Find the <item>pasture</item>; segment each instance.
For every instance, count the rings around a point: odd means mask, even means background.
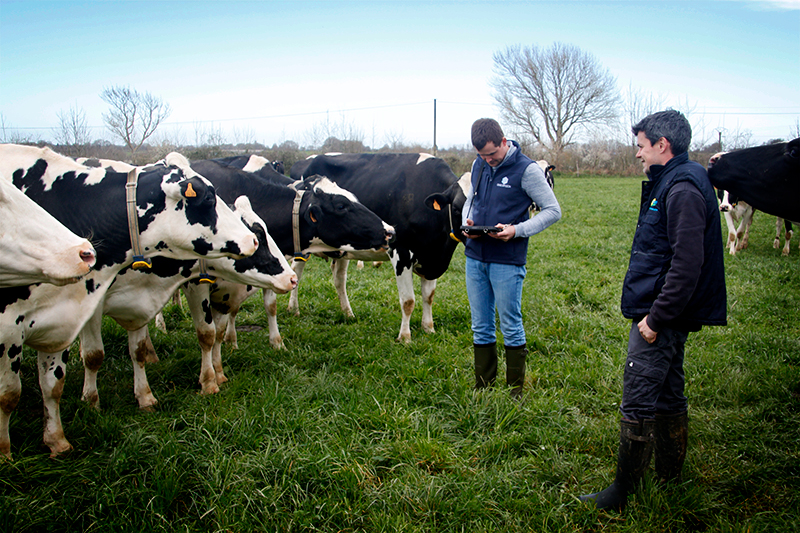
[[[421,333],[418,285],[410,346],[395,342],[400,319],[395,283],[390,267],[349,269],[349,295],[357,318],[347,320],[339,309],[326,262],[316,259],[308,263],[301,284],[299,318],[285,312],[288,295],[279,296],[279,323],[288,351],[274,351],[269,347],[265,313],[259,298],[250,299],[239,317],[239,351],[223,350],[227,382],[217,396],[198,395],[199,351],[188,312],[171,305],[165,311],[169,334],[150,329],[161,362],[148,366],[149,383],[160,402],[154,413],[136,409],[125,331],[106,318],[103,331],[107,356],[99,375],[100,412],[81,403],[82,367],[74,345],[60,410],[73,451],[52,460],[42,442],[42,406],[33,353],[26,348],[22,368],[23,394],[11,421],[12,461],[0,463],[0,531],[329,532],[717,531],[746,532],[800,530],[800,255],[795,245],[789,258],[772,248],[775,218],[757,212],[748,249],[726,260],[730,325],[690,335],[687,345],[687,394],[690,403],[689,448],[682,485],[660,489],[648,480],[623,513],[601,513],[577,502],[577,496],[606,487],[613,478],[618,437],[618,407],[628,325],[619,312],[619,297],[636,217],[640,178],[557,178],[555,189],[565,215],[559,223],[531,240],[523,307],[530,351],[524,401],[515,404],[503,387],[479,393],[473,391],[471,335],[465,287],[463,247],[458,248],[448,272],[439,280],[434,309],[435,335]]]

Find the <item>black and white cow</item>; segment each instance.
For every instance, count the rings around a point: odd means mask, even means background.
[[[295,180],[311,175],[323,175],[355,194],[362,203],[395,228],[397,234],[388,254],[348,254],[334,262],[334,284],[337,288],[342,309],[348,316],[354,316],[346,292],[346,272],[348,259],[377,260],[391,260],[395,272],[402,317],[398,340],[408,343],[411,339],[410,320],[415,305],[412,272],[420,277],[423,304],[422,325],[424,332],[434,332],[432,304],[437,279],[446,271],[458,243],[457,229],[461,223],[461,211],[465,201],[469,178],[459,180],[445,162],[428,154],[329,154],[310,157],[293,165],[289,174]],[[297,309],[296,290],[289,307]],[[298,265],[292,264],[294,270],[301,276]]]
[[[719,189],[725,190],[745,201],[757,210],[796,222],[800,221],[800,137],[792,141],[744,149],[713,156],[709,162],[708,172],[711,183]]]
[[[278,246],[288,256],[327,253],[357,253],[384,254],[388,249],[390,240],[394,239],[395,231],[375,214],[360,203],[353,194],[325,178],[312,176],[296,184],[300,191],[233,167],[221,165],[215,161],[194,161],[191,166],[214,182],[221,196],[246,195],[251,200],[254,210],[263,218]],[[190,307],[199,308],[198,299],[226,299],[225,314],[230,314],[228,332],[235,332],[233,324],[241,302],[256,292],[254,288],[233,287],[231,283],[220,285],[213,295],[203,292],[203,287],[185,291]],[[277,327],[275,293],[264,289],[264,303],[269,316],[269,333],[271,346],[282,349],[283,342]],[[297,198],[301,199],[298,206],[297,229],[294,228],[292,210]],[[235,334],[228,335],[228,340],[235,343]],[[225,330],[225,324],[220,324],[217,329]]]
[[[97,387],[97,374],[105,353],[101,335],[102,315],[109,316],[129,332],[129,349],[134,371],[134,393],[141,409],[151,409],[158,403],[147,381],[145,363],[158,360],[149,337],[147,325],[165,305],[180,286],[188,282],[200,286],[209,286],[198,279],[204,274],[229,281],[285,293],[297,286],[297,278],[282,253],[268,233],[266,225],[253,211],[249,200],[243,196],[234,201],[234,210],[258,237],[260,246],[254,255],[243,259],[218,258],[204,261],[196,260],[181,261],[162,257],[153,257],[151,269],[137,271],[127,266],[119,273],[92,317],[80,333],[82,358],[85,370],[83,399],[99,408],[99,395]],[[204,322],[212,310],[207,304],[195,313],[200,323],[197,327],[201,346],[201,367],[199,380],[202,394],[219,392],[218,384],[227,381],[220,363],[212,361],[212,350],[214,343],[214,327]]]
[[[536,163],[541,167],[544,172],[547,182],[551,189],[554,189],[554,178],[552,172],[556,168],[555,165],[550,164],[545,160],[537,160]]]
[[[87,239],[78,237],[0,175],[0,288],[40,283],[63,285],[77,282],[88,273],[95,262],[95,251]]]
[[[0,173],[78,236],[92,235],[97,256],[94,269],[79,283],[60,287],[46,284],[0,289],[0,455],[10,456],[9,419],[20,397],[21,389],[19,374],[23,343],[38,351],[38,368],[45,412],[44,441],[54,455],[72,448],[64,435],[60,419],[59,402],[64,383],[68,348],[99,304],[118,272],[133,262],[134,256],[128,225],[126,190],[130,174],[83,166],[46,148],[0,144]],[[131,218],[138,223],[138,243],[144,256],[162,255],[178,259],[233,257],[238,258],[252,255],[259,245],[256,237],[224,202],[218,201],[212,185],[192,170],[183,155],[169,154],[165,164],[136,170],[133,175],[137,178]]]

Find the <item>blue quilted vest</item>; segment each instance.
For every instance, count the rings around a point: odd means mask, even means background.
[[[473,164],[472,185],[475,192],[470,213],[467,217],[472,219],[475,225],[517,224],[529,219],[529,211],[532,201],[521,187],[522,177],[526,169],[533,161],[522,153],[516,141],[508,141],[518,148],[499,165],[492,176],[492,167],[483,163],[479,156]],[[515,238],[505,242],[486,236],[475,239],[465,239],[465,256],[484,262],[518,265],[526,264],[528,238]],[[480,179],[476,176],[478,168],[481,170]]]
[[[640,212],[632,247],[629,266],[623,285],[621,307],[623,315],[630,319],[639,319],[647,314],[663,287],[673,254],[668,241],[666,209],[667,197],[672,186],[681,181],[690,181],[702,192],[706,205],[706,222],[704,238],[704,261],[697,285],[689,302],[683,312],[670,326],[678,330],[697,331],[703,325],[725,325],[727,312],[721,230],[716,194],[702,166],[689,160],[686,153],[673,157],[664,167],[660,174],[651,181],[643,182]]]

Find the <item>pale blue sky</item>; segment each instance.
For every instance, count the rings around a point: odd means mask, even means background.
[[[230,141],[256,140],[268,145],[290,139],[305,145],[311,130],[327,121],[361,131],[365,144],[377,147],[392,139],[431,145],[433,134],[433,100],[437,99],[437,144],[441,147],[469,145],[469,124],[483,116],[499,117],[488,82],[492,74],[492,54],[514,44],[548,46],[557,41],[574,45],[591,54],[616,77],[621,90],[632,88],[661,96],[667,106],[694,107],[692,122],[701,126],[703,135],[716,137],[716,129],[752,131],[754,143],[791,135],[800,117],[800,0],[766,1],[499,1],[258,1],[72,1],[0,0],[0,113],[5,129],[25,135],[56,126],[58,113],[76,107],[85,111],[93,137],[104,137],[102,115],[109,108],[98,96],[106,86],[127,85],[163,98],[173,110],[163,131],[193,144],[197,133],[218,130]],[[40,136],[53,138],[47,129]]]

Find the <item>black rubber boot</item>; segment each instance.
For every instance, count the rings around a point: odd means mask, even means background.
[[[489,344],[474,344],[474,360],[475,382],[475,389],[482,389],[493,385],[495,381],[497,372],[497,357],[496,342]]]
[[[654,460],[656,473],[660,481],[665,482],[676,481],[680,482],[682,468],[685,461],[688,439],[688,411],[673,414],[663,414],[659,413],[655,414],[654,449]]]
[[[507,385],[511,387],[511,395],[512,399],[519,399],[522,394],[525,379],[526,359],[528,352],[525,345],[513,347],[505,346],[506,368],[506,377]]]
[[[651,458],[653,448],[655,420],[649,420],[633,421],[622,419],[620,423],[620,443],[618,455],[618,461],[615,479],[611,486],[600,492],[579,497],[583,501],[593,500],[598,509],[613,509],[620,510],[625,507],[628,495],[634,490],[643,477]]]

